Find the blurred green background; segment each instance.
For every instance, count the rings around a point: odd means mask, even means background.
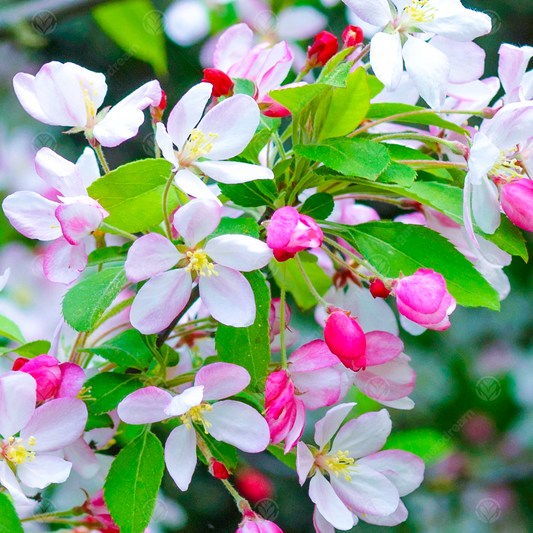
[[[418,453],[427,463],[426,479],[421,488],[404,500],[410,512],[410,520],[396,528],[381,528],[360,522],[356,530],[438,533],[487,532],[523,533],[533,531],[533,283],[531,268],[518,258],[505,270],[511,279],[512,293],[503,303],[500,314],[478,309],[459,309],[452,315],[452,328],[444,333],[428,332],[417,338],[402,334],[419,379],[412,397],[416,403],[414,411],[392,411],[393,431],[388,447],[400,447]],[[18,189],[35,188],[40,184],[33,171],[33,156],[40,147],[48,146],[74,161],[85,147],[83,136],[68,136],[29,117],[13,95],[11,79],[19,71],[35,73],[43,63],[53,60],[74,62],[92,70],[106,73],[109,88],[105,104],[113,104],[156,75],[168,95],[169,109],[186,90],[203,78],[198,56],[206,39],[190,47],[180,47],[164,35],[160,21],[171,1],[138,1],[125,20],[105,10],[111,2],[53,0],[28,2],[0,1],[0,198]],[[305,488],[299,488],[294,472],[267,454],[242,457],[244,463],[256,469],[273,482],[241,472],[243,490],[256,494],[256,510],[279,524],[285,533],[304,533],[312,531],[312,507]],[[226,491],[200,466],[189,491],[181,494],[167,477],[163,489],[186,510],[187,519],[166,531],[205,532],[234,532],[240,517]],[[497,75],[498,48],[503,41],[519,45],[533,44],[533,2],[529,0],[463,1],[465,6],[486,11],[493,20],[493,33],[476,41],[487,51],[486,76]],[[153,138],[149,123],[145,123],[136,138],[106,153],[111,166],[153,155]],[[274,13],[291,4],[313,5],[329,17],[328,30],[340,36],[347,20],[343,3],[327,9],[319,1],[272,1]],[[238,21],[234,5],[204,1],[211,6],[211,35]],[[0,265],[4,254],[13,253],[13,241],[23,241],[0,214]],[[294,317],[294,325],[304,336],[315,327],[312,315]],[[379,404],[358,396],[358,412],[379,409]],[[160,508],[162,530],[167,512]],[[19,307],[24,313],[24,297],[19,294]]]

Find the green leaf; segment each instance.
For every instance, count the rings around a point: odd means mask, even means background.
[[[0,354],[2,355],[6,353],[16,353],[22,357],[30,359],[43,354],[47,354],[50,349],[51,343],[45,340],[38,340],[23,345],[15,349],[11,348],[4,348],[0,349]]]
[[[7,496],[0,492],[0,533],[24,533],[23,529],[14,507]]]
[[[152,432],[145,432],[123,448],[112,464],[104,486],[104,495],[105,501],[112,517],[122,533],[142,533],[150,521],[155,505],[164,470],[164,450],[159,440]]]
[[[244,158],[256,164],[259,164],[258,156],[261,151],[266,145],[270,139],[272,134],[269,130],[265,128],[256,133],[246,148],[239,156],[240,158]]]
[[[93,415],[95,414],[89,414],[88,420],[86,426],[85,431],[89,431],[93,429],[100,428],[114,428],[114,423],[111,417],[107,414]]]
[[[98,201],[111,215],[105,219],[105,223],[130,233],[139,232],[160,224],[164,218],[162,203],[163,194],[171,172],[171,164],[163,159],[146,159],[126,164],[112,171],[94,182],[88,189],[89,195]],[[168,197],[168,212],[172,212],[178,206],[178,198],[175,190],[171,186]]]
[[[270,361],[269,325],[270,299],[270,292],[262,273],[258,271],[242,273],[250,283],[254,293],[256,305],[256,318],[252,326],[239,328],[219,324],[215,337],[218,356],[220,361],[237,364],[247,369],[251,377],[250,389],[255,390],[261,390],[264,386]]]
[[[125,262],[127,255],[121,246],[111,246],[103,248],[96,249],[90,253],[88,257],[87,267],[95,266],[115,262]]]
[[[2,336],[14,341],[18,342],[22,344],[26,343],[26,342],[18,326],[12,321],[6,317],[0,314],[0,337]]]
[[[234,78],[234,94],[244,94],[253,97],[255,88],[253,81],[246,79],[238,78]]]
[[[141,370],[147,369],[150,365],[153,359],[153,355],[146,345],[140,333],[134,329],[129,329],[114,337],[96,348],[89,348],[84,350],[98,355],[111,362],[121,366],[135,368]]]
[[[365,117],[370,106],[370,94],[367,79],[366,71],[361,67],[348,76],[346,88],[335,88],[332,98],[326,117],[325,122],[320,133],[319,140],[337,137],[341,137],[353,132]]]
[[[378,181],[384,183],[396,183],[406,187],[408,187],[415,181],[417,174],[415,170],[408,165],[392,162],[380,176],[379,175]]]
[[[294,450],[284,455],[284,449],[278,445],[269,445],[267,450],[279,460],[292,469],[296,471],[296,451]]]
[[[413,160],[428,160],[430,163],[436,161],[434,158],[418,150],[398,144],[391,144],[386,145],[392,161]],[[436,168],[429,166],[424,168],[424,171],[447,181],[451,181],[452,179],[447,169],[441,168]]]
[[[91,378],[85,383],[85,387],[89,389],[90,398],[87,402],[88,409],[90,414],[100,414],[107,413],[117,408],[118,404],[129,394],[141,388],[142,384],[135,374],[121,374],[113,372],[104,372]]]
[[[316,83],[302,86],[276,90],[269,93],[270,97],[291,111],[292,114],[295,115],[302,111],[304,107],[323,91],[330,88],[329,85],[322,83]]]
[[[230,234],[247,235],[255,238],[259,238],[259,226],[255,220],[251,218],[240,218],[234,219],[227,217],[223,217],[219,225],[213,233],[208,238],[208,240],[221,235]]]
[[[307,215],[316,219],[321,219],[325,220],[333,211],[334,207],[334,201],[332,196],[327,193],[316,193],[306,199],[299,213]]]
[[[230,472],[236,469],[238,462],[238,455],[235,447],[222,441],[218,441],[208,433],[203,433],[202,436],[212,454],[216,460],[223,463]],[[202,458],[203,454],[197,454]]]
[[[298,145],[294,147],[295,153],[314,161],[321,162],[328,167],[345,175],[362,177],[371,180],[376,180],[380,174],[384,171],[390,162],[390,158],[386,147],[376,142],[360,139],[335,138],[326,140],[319,144],[309,145]]]
[[[404,104],[390,103],[377,103],[371,104],[366,118],[370,120],[379,120],[396,115],[401,114],[419,111],[427,111],[426,108]],[[438,127],[454,131],[461,134],[465,134],[465,130],[461,127],[453,123],[443,119],[435,113],[426,113],[418,115],[410,115],[406,117],[395,118],[393,121],[398,122],[437,126]]]
[[[274,258],[269,265],[274,278],[280,288],[285,282],[286,290],[292,294],[298,306],[302,311],[306,311],[318,303],[316,299],[310,291],[294,258],[279,264]],[[314,287],[322,297],[331,286],[331,280],[316,263],[317,259],[310,254],[300,252],[299,255],[302,260],[303,266]]]
[[[89,277],[69,290],[65,296],[63,302],[63,314],[68,324],[78,331],[83,332],[87,332],[92,331],[105,311],[119,293],[126,281],[123,267],[112,267],[104,270]]]
[[[268,205],[272,205],[277,198],[277,190],[275,184],[270,180],[257,180],[239,184],[226,184],[220,183],[218,184],[223,195],[239,206],[246,207],[256,207]]]
[[[368,86],[369,84],[370,95],[370,99],[372,99],[380,93],[384,88],[384,84],[378,80],[375,76],[371,75],[370,74],[367,78]]]
[[[414,274],[420,268],[432,269],[443,275],[449,291],[459,304],[468,307],[484,306],[497,311],[500,307],[499,295],[464,256],[446,239],[434,231],[422,226],[404,224],[387,221],[381,221],[352,226],[333,225],[340,235],[357,249],[376,269],[380,274],[395,279],[402,273],[407,276]]]
[[[127,53],[115,63],[108,68],[108,75],[115,74],[131,56],[151,64],[157,76],[167,74],[167,60],[163,27],[163,20],[160,12],[156,10],[149,0],[125,0],[108,3],[94,8],[92,14],[98,24],[106,34]]]
[[[346,87],[346,81],[352,66],[352,62],[343,62],[346,57],[350,55],[350,50],[346,49],[338,53],[329,60],[322,70],[316,83],[325,83],[332,86],[339,87]]]

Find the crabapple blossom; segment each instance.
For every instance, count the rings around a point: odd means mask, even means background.
[[[533,71],[526,72],[528,64],[533,55],[533,47],[529,46],[518,47],[504,42],[500,47],[499,52],[499,58],[498,75],[506,94],[503,99],[504,104],[509,104],[533,99]]]
[[[502,208],[508,217],[514,224],[523,229],[529,231],[533,231],[533,182],[528,178],[522,178],[502,185],[501,190],[501,202]]]
[[[319,448],[311,448],[302,442],[297,443],[297,472],[301,486],[310,475],[309,495],[315,506],[315,527],[318,533],[331,531],[331,527],[342,530],[350,529],[361,519],[373,524],[395,525],[406,520],[407,511],[400,498],[416,489],[423,479],[424,465],[421,459],[411,453],[399,450],[388,450],[380,452],[391,430],[391,421],[387,411],[369,412],[349,421],[339,430],[343,421],[355,404],[347,403],[331,408],[315,426],[315,441]]]
[[[259,515],[251,511],[246,511],[241,522],[236,532],[237,533],[284,533],[274,522],[265,519]]]
[[[26,373],[32,376],[35,380],[37,384],[36,397],[37,402],[43,402],[55,398],[72,397],[76,397],[82,388],[85,378],[85,374],[82,368],[73,363],[60,363],[57,358],[42,354],[32,359],[28,359],[21,357],[14,361],[12,370]]]
[[[274,257],[279,261],[285,261],[295,256],[297,252],[305,250],[309,248],[317,248],[322,245],[323,237],[323,233],[321,229],[312,217],[298,213],[296,209],[290,206],[286,206],[275,211],[267,227],[267,245],[274,250]]]
[[[272,170],[256,165],[226,160],[235,157],[245,149],[255,133],[260,117],[259,108],[253,99],[243,94],[238,94],[224,100],[209,111],[202,117],[205,107],[212,93],[213,86],[209,83],[202,82],[188,91],[175,106],[168,117],[167,128],[161,123],[157,123],[156,140],[164,156],[172,165],[175,172],[175,184],[190,196],[216,198],[198,175],[205,175],[222,183],[241,183],[258,179],[273,179]]]
[[[135,136],[144,120],[143,110],[149,106],[156,106],[161,102],[162,94],[159,82],[155,80],[145,84],[111,108],[105,108],[98,112],[107,92],[107,87],[104,74],[93,72],[73,63],[62,63],[53,61],[42,66],[38,73],[34,76],[24,73],[18,73],[13,80],[14,90],[22,106],[34,118],[46,124],[73,128],[70,132],[84,131],[87,137],[93,145],[97,142],[106,147],[114,147]]]
[[[314,43],[308,47],[307,56],[307,63],[303,70],[309,70],[316,67],[323,66],[337,53],[339,44],[336,36],[327,31],[323,31],[316,35]]]
[[[343,46],[344,49],[349,48],[356,47],[360,46],[363,42],[364,38],[364,32],[360,27],[352,25],[348,25],[343,32],[342,36]]]
[[[46,251],[43,266],[45,276],[51,281],[68,284],[77,279],[87,264],[87,255],[83,239],[95,231],[109,214],[99,203],[88,196],[82,169],[77,165],[63,158],[47,147],[40,149],[35,158],[35,165],[37,173],[47,184],[58,192],[59,202],[53,201],[31,191],[20,191],[7,196],[2,205],[5,214],[15,228],[26,237],[44,241],[55,240]],[[96,157],[91,149],[83,155],[82,165],[92,173],[95,169]],[[97,176],[89,176],[89,181]]]
[[[253,408],[243,403],[231,400],[218,401],[212,404],[207,402],[215,400],[222,400],[240,392],[250,384],[250,375],[244,368],[228,363],[214,363],[201,368],[196,375],[193,386],[175,397],[167,391],[152,386],[141,389],[127,396],[118,406],[118,416],[127,424],[147,424],[178,416],[182,423],[170,433],[165,445],[165,460],[168,471],[181,491],[186,491],[189,485],[196,466],[197,459],[196,455],[197,429],[209,434],[217,440],[225,442],[249,453],[258,453],[267,448],[269,441],[269,430],[265,419]]]
[[[167,327],[186,305],[190,297],[194,280],[198,282],[200,294],[203,303],[215,319],[227,325],[242,327],[250,326],[255,320],[256,306],[253,292],[248,281],[240,272],[248,272],[264,267],[271,259],[272,253],[266,244],[258,239],[243,235],[222,235],[205,242],[207,237],[218,227],[221,219],[221,207],[215,200],[195,199],[180,208],[174,217],[173,225],[186,244],[177,247],[168,239],[155,232],[137,239],[128,252],[125,268],[127,278],[134,283],[149,279],[138,292],[132,305],[130,319],[135,328],[146,334],[156,333]]]
[[[442,275],[430,269],[419,269],[413,275],[399,278],[391,283],[397,302],[398,311],[410,320],[427,328],[439,331],[447,330],[450,326],[449,315],[456,309],[456,301],[447,290],[446,283]]]
[[[375,74],[390,92],[397,88],[402,76],[403,64],[421,96],[431,107],[439,110],[445,101],[447,82],[464,83],[472,81],[482,76],[485,55],[482,49],[470,41],[475,38],[489,33],[491,29],[491,21],[488,15],[464,8],[459,0],[420,0],[406,1],[394,0],[392,4],[387,0],[342,0],[350,9],[365,22],[381,28],[371,39],[370,48],[370,62]],[[451,65],[464,65],[464,57],[474,58],[469,68],[461,68],[455,77],[451,76]],[[435,36],[427,42],[416,34],[426,34],[430,37]]]
[[[23,372],[10,371],[0,376],[0,482],[9,492],[16,502],[23,504],[29,503],[16,477],[27,487],[43,489],[52,483],[62,483],[68,478],[72,464],[53,453],[69,445],[82,435],[87,421],[87,408],[81,400],[68,397],[50,400],[39,407],[35,409],[37,383],[32,376]]]

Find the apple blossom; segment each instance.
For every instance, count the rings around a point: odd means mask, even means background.
[[[205,175],[222,183],[239,183],[259,179],[273,179],[273,174],[270,169],[255,165],[225,160],[235,157],[245,149],[255,133],[260,117],[259,108],[253,99],[243,94],[238,94],[226,99],[210,110],[202,117],[207,102],[211,96],[213,85],[203,82],[191,89],[183,96],[170,113],[167,123],[168,133],[163,123],[157,123],[156,140],[165,158],[172,163],[175,173],[175,184],[190,196],[214,198],[213,194],[198,176]],[[174,144],[178,150],[174,150]]]
[[[352,25],[348,25],[343,32],[342,36],[343,46],[344,49],[349,48],[356,47],[360,46],[363,42],[364,38],[364,32],[360,27]]]
[[[300,441],[297,450],[297,472],[301,486],[310,475],[309,496],[316,506],[315,517],[315,526],[318,532],[324,531],[318,524],[328,523],[336,529],[349,530],[361,519],[370,523],[382,523],[382,517],[388,517],[388,525],[395,525],[407,519],[407,512],[400,498],[416,489],[423,479],[424,465],[420,458],[408,452],[397,450],[380,451],[391,431],[391,421],[387,410],[366,413],[348,422],[339,430],[343,421],[355,404],[347,403],[331,408],[315,426],[315,441],[320,448],[311,448]]]
[[[170,433],[165,446],[165,460],[169,473],[181,491],[186,491],[189,485],[196,466],[197,459],[196,455],[197,429],[202,430],[218,440],[231,444],[248,453],[257,453],[266,449],[269,442],[268,426],[264,418],[254,409],[243,403],[231,400],[218,401],[213,404],[207,402],[215,400],[222,400],[238,393],[248,386],[251,378],[245,369],[236,365],[227,363],[213,363],[200,369],[196,375],[193,386],[177,396],[173,396],[167,391],[152,386],[141,389],[127,396],[118,406],[118,416],[127,424],[147,424],[178,416],[182,423]]]
[[[53,453],[72,443],[83,433],[88,418],[87,409],[82,401],[75,398],[63,398],[51,400],[36,409],[36,381],[32,376],[23,372],[10,371],[0,376],[0,469],[0,482],[9,492],[16,502],[27,504],[27,499],[20,486],[17,476],[25,486],[42,489],[53,483],[62,483],[68,478],[71,468],[71,464]]]
[[[504,42],[499,49],[499,58],[498,74],[506,94],[503,100],[505,104],[518,103],[516,102],[531,100],[533,97],[533,71],[526,72],[528,64],[533,55],[533,47],[529,46],[518,47]]]
[[[138,238],[129,250],[125,266],[126,276],[133,283],[149,279],[138,292],[132,305],[130,316],[132,325],[145,334],[156,333],[166,328],[185,306],[190,298],[193,282],[197,280],[202,301],[213,317],[224,324],[236,327],[246,327],[254,322],[256,309],[254,295],[249,283],[240,272],[256,270],[265,266],[271,259],[272,253],[265,243],[257,239],[243,235],[220,235],[203,244],[206,239],[219,225],[221,218],[221,208],[215,200],[197,199],[180,208],[174,218],[173,225],[186,244],[178,247],[160,234],[154,233]]]
[[[143,110],[150,105],[157,106],[160,102],[162,95],[159,83],[155,80],[145,84],[111,108],[98,111],[104,100],[107,90],[104,74],[93,72],[75,64],[53,61],[44,65],[35,76],[18,72],[13,81],[15,92],[22,106],[34,118],[46,124],[60,126],[70,126],[75,131],[84,131],[88,139],[94,144],[93,138],[103,146],[114,147],[135,136],[144,120]]]
[[[267,520],[253,512],[249,511],[244,514],[242,523],[240,523],[236,533],[284,533],[274,522]]]

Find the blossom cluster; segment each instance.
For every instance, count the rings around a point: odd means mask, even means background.
[[[526,251],[521,229],[533,231],[533,186],[528,165],[532,145],[533,93],[527,65],[532,49],[502,44],[498,78],[483,79],[485,52],[472,40],[491,31],[490,17],[452,0],[342,0],[374,32],[370,35],[357,26],[347,26],[341,40],[318,25],[307,37],[316,36],[306,54],[289,39],[272,43],[258,39],[256,27],[243,21],[220,34],[202,78],[183,95],[166,116],[167,97],[157,80],[149,81],[114,106],[101,108],[107,89],[105,76],[71,63],[48,62],[34,75],[18,73],[13,88],[23,108],[37,121],[84,135],[89,145],[75,163],[46,147],[35,155],[35,171],[46,184],[39,191],[16,191],[1,204],[11,224],[25,237],[49,243],[41,261],[45,278],[68,288],[54,335],[27,343],[13,320],[2,316],[0,331],[9,341],[10,368],[0,376],[0,482],[22,517],[39,490],[53,484],[74,483],[71,469],[83,479],[102,477],[102,484],[70,516],[74,531],[118,532],[135,517],[132,531],[146,531],[165,467],[179,490],[188,491],[199,459],[230,492],[243,516],[237,533],[280,533],[279,526],[255,513],[230,480],[236,466],[227,448],[255,454],[266,450],[294,466],[301,486],[307,482],[316,533],[349,530],[360,521],[392,527],[406,520],[409,512],[400,498],[414,491],[423,481],[424,462],[410,451],[383,448],[393,427],[388,409],[413,410],[417,366],[405,352],[398,324],[411,336],[450,328],[457,305],[497,308],[511,288],[502,268]],[[149,109],[157,156],[110,169],[103,152],[136,137]],[[139,469],[123,483],[142,484],[147,501],[132,503],[117,486],[127,463],[136,459]],[[293,317],[311,309],[323,332],[302,343]],[[314,445],[303,436],[319,408],[325,413],[315,424]],[[121,449],[111,466],[101,464],[116,442]],[[367,412],[353,400],[363,395],[373,400]],[[177,2],[167,27],[190,2]],[[394,207],[393,220],[384,219],[383,204]],[[0,277],[0,290],[10,285],[10,272]],[[482,120],[476,129],[464,121],[472,117]],[[131,505],[143,506],[138,517]],[[494,103],[501,82],[504,92]]]

